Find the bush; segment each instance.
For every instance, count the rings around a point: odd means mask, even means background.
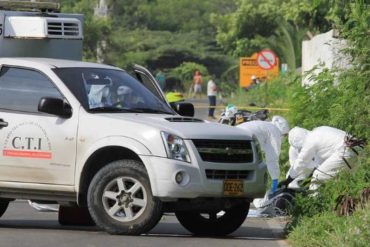
[[[292,81],[289,97],[289,108],[290,106],[289,118],[293,124],[309,129],[319,126],[325,125],[338,128],[360,137],[370,138],[370,130],[367,125],[370,121],[369,112],[370,96],[367,88],[368,80],[360,73],[353,68],[346,71],[342,71],[340,75],[336,77],[338,73],[334,71],[324,70],[317,75],[311,74],[311,78],[315,80],[315,84],[309,87],[302,87],[299,81]]]
[[[184,62],[179,66],[169,71],[169,76],[179,79],[182,83],[183,88],[185,88],[185,90],[189,89],[191,84],[192,84],[193,79],[193,75],[195,71],[195,70],[199,70],[201,72],[203,80],[203,85],[206,85],[209,75],[207,68],[203,65],[192,62]]]
[[[232,94],[238,90],[239,85],[231,81],[222,81],[222,80],[218,82],[217,83],[217,79],[216,82],[218,85],[219,92],[221,93],[223,97],[230,97],[231,95]]]
[[[287,228],[290,233],[288,237],[290,243],[294,246],[302,247],[315,246],[367,246],[370,241],[370,202],[368,201],[364,209],[357,199],[356,210],[352,216],[340,216],[335,212],[336,204],[336,199],[341,195],[347,195],[353,198],[359,199],[360,195],[364,188],[370,188],[370,161],[369,157],[370,151],[370,146],[361,154],[357,163],[357,167],[349,172],[341,172],[337,178],[328,181],[318,189],[318,194],[314,196],[301,195],[296,197],[295,206],[292,210],[291,221]]]
[[[309,87],[302,87],[301,77],[293,74],[279,77],[276,81],[258,86],[247,92],[239,91],[233,103],[237,105],[247,105],[253,102],[261,106],[272,107],[286,107],[290,109],[288,113],[281,112],[277,113],[289,118],[288,119],[291,126],[298,126],[310,129],[320,126],[331,126],[345,131],[356,136],[370,139],[370,130],[369,126],[370,120],[369,108],[370,102],[370,85],[369,81],[370,71],[370,41],[369,36],[370,24],[369,20],[370,16],[369,5],[365,4],[362,0],[345,2],[347,14],[343,23],[336,23],[343,38],[347,40],[347,48],[345,52],[352,58],[351,67],[340,71],[324,69],[318,74],[312,72],[308,74],[315,83]],[[356,168],[349,171],[340,173],[337,177],[326,182],[318,190],[316,196],[310,195],[301,195],[296,197],[295,205],[291,212],[291,217],[287,229],[289,233],[289,239],[293,246],[367,246],[370,241],[369,218],[369,212],[370,206],[364,209],[356,211],[352,217],[340,217],[335,214],[334,210],[338,196],[343,195],[358,198],[361,190],[370,187],[370,145],[360,155]],[[287,144],[283,143],[281,156],[282,172],[287,170]]]
[[[337,198],[341,195],[348,195],[354,198],[358,198],[362,189],[370,187],[370,161],[369,157],[370,153],[370,145],[359,155],[356,165],[352,170],[341,172],[336,178],[327,181],[319,187],[316,196],[311,195],[307,197],[307,194],[298,195],[295,200],[295,205],[292,209],[290,222],[287,227],[287,231],[295,230],[294,228],[298,225],[305,222],[309,218],[322,213],[323,212],[331,212],[335,209]]]
[[[334,71],[324,70],[317,75],[309,74],[316,83],[312,86],[307,88],[301,87],[299,82],[292,82],[292,93],[289,94],[290,120],[296,125],[310,129],[317,126],[324,125],[332,126],[346,131],[354,135],[369,139],[370,135],[369,123],[370,119],[369,109],[370,101],[369,87],[370,63],[370,40],[368,36],[370,13],[366,4],[362,1],[347,2],[349,13],[346,23],[339,23],[342,35],[348,42],[348,47],[346,51],[353,58],[351,68],[340,71]],[[290,233],[289,240],[294,246],[368,246],[370,239],[370,232],[369,205],[364,209],[356,211],[351,217],[339,217],[333,211],[336,205],[336,199],[341,195],[358,198],[361,190],[370,187],[370,147],[369,145],[361,155],[357,163],[357,167],[349,172],[342,172],[334,179],[328,181],[319,188],[317,196],[297,196],[295,206],[292,210],[292,217],[287,229]]]
[[[243,89],[239,89],[234,97],[230,99],[233,104],[244,107],[248,106],[252,103],[257,105],[261,107],[278,108],[284,108],[288,107],[288,92],[291,80],[296,80],[299,76],[294,73],[289,73],[291,74],[282,75],[278,77],[271,81],[263,83],[257,84],[247,91]]]
[[[305,216],[300,225],[296,227],[289,237],[289,241],[292,246],[301,247],[323,246],[351,247],[349,246],[357,247],[368,246],[370,239],[370,203],[365,208],[354,213],[354,215],[350,217],[338,217],[332,212],[325,212],[321,214],[318,214],[311,218],[312,217]]]

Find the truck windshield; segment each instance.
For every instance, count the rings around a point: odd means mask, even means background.
[[[124,71],[111,69],[95,68],[55,68],[53,70],[80,102],[85,109],[90,112],[107,112],[111,113],[132,112],[151,113],[174,114],[173,110],[164,102],[158,98],[137,80],[132,77]]]

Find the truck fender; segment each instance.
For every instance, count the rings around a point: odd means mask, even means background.
[[[75,179],[76,191],[79,192],[80,185],[82,172],[86,163],[91,156],[97,151],[103,148],[116,146],[128,149],[129,150],[138,155],[138,157],[143,156],[148,156],[152,155],[151,151],[143,144],[135,139],[123,136],[109,136],[104,138],[100,139],[91,145],[90,144],[88,149],[84,151],[82,150],[77,153],[80,153],[77,158],[76,167],[76,174]],[[147,166],[145,160],[141,160],[144,164],[146,168]]]

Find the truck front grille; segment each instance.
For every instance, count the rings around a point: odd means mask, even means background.
[[[213,140],[196,139],[192,140],[198,151],[203,161],[221,163],[248,163],[253,162],[253,151],[251,141],[245,140]]]
[[[221,179],[219,180],[228,179],[243,179],[241,180],[251,179],[252,174],[253,176],[253,171],[245,170],[221,170],[207,169],[205,170],[207,179]]]

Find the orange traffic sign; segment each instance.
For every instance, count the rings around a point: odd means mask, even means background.
[[[241,57],[240,60],[240,83],[239,83],[241,88],[248,88],[252,83],[252,77],[256,77],[257,80],[261,82],[261,81],[265,81],[273,78],[279,75],[279,59],[277,56],[276,59],[275,65],[272,69],[268,70],[263,69],[258,65],[257,60],[257,52],[250,57]]]

